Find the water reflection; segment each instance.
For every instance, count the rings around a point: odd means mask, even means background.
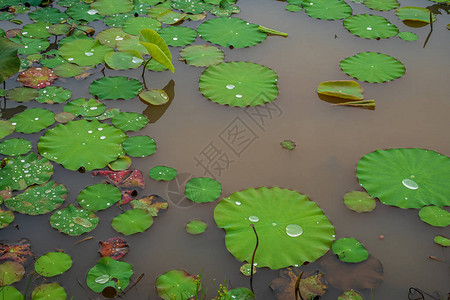
[[[147,104],[147,106],[143,112],[141,113],[144,115],[149,119],[149,123],[154,123],[158,121],[164,114],[171,104],[174,98],[175,94],[175,89],[174,91],[175,84],[174,80],[170,80],[169,83],[162,89],[165,91],[169,98],[169,100],[166,104],[158,106],[152,105],[145,102],[141,100],[141,102]]]

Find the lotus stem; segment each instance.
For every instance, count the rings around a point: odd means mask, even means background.
[[[288,37],[288,34],[286,33],[281,32],[276,30],[265,27],[260,25],[257,30],[263,32],[274,35],[280,35],[278,36]]]
[[[256,243],[255,248],[253,252],[252,258],[251,265],[250,285],[251,290],[254,295],[253,282],[253,276],[254,260],[257,249],[259,245],[259,240],[258,235],[255,228],[254,224],[251,224],[251,226],[255,234],[256,238]]]
[[[144,88],[147,89],[147,87],[145,77],[145,72],[147,64],[149,63],[152,58],[150,57],[144,64],[143,66],[142,77]]]
[[[295,286],[295,299],[298,300],[298,296],[300,296],[300,299],[303,300],[305,300],[302,297],[301,293],[299,289],[300,282],[303,275],[303,271],[302,271],[297,279]]]

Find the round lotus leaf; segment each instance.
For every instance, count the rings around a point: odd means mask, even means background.
[[[117,42],[117,49],[120,51],[127,51],[134,50],[138,52],[141,56],[149,54],[147,50],[144,46],[139,43],[139,36],[127,35],[121,40]]]
[[[180,270],[171,270],[160,276],[156,279],[156,284],[157,291],[160,297],[166,300],[184,300],[192,298],[196,296],[198,285],[198,280],[196,276],[193,276],[184,271]]]
[[[11,13],[7,12],[1,12],[0,15],[0,21],[9,20],[13,19],[14,17],[15,16]],[[4,31],[2,35],[0,32],[0,36],[4,36]]]
[[[317,89],[317,92],[322,95],[337,97],[347,99],[357,100],[361,100],[364,98],[363,94],[363,90],[361,86],[356,82],[352,80],[339,80],[335,81],[325,81],[320,83]]]
[[[205,177],[201,177],[197,178],[193,178],[186,183],[185,192],[185,196],[190,200],[197,203],[210,202],[214,201],[219,198],[222,192],[222,188],[221,184],[217,181],[211,178]]]
[[[363,52],[347,58],[341,61],[340,64],[341,69],[350,76],[362,81],[373,83],[380,83],[390,81],[399,78],[405,74],[405,66],[398,60],[388,55],[374,52]]]
[[[17,300],[23,300],[24,298],[23,296],[15,287],[11,286],[5,286],[0,288],[0,299]]]
[[[303,9],[302,6],[297,5],[293,4],[289,4],[285,6],[285,9],[288,11],[293,12],[297,12],[302,10]]]
[[[133,274],[133,269],[130,264],[125,262],[117,261],[110,257],[102,257],[97,264],[88,271],[86,279],[86,282],[89,288],[96,292],[100,293],[107,287],[112,287],[119,291],[123,291],[129,285],[130,278]]]
[[[96,80],[90,85],[89,90],[92,95],[96,96],[100,99],[130,99],[137,96],[141,92],[142,88],[142,83],[137,80],[133,78],[128,78],[124,76],[117,76],[113,77],[104,77],[100,79]]]
[[[313,18],[325,20],[336,20],[343,19],[352,15],[352,8],[342,0],[309,0],[302,3],[305,10],[306,14]]]
[[[450,205],[450,184],[450,174],[448,171],[450,168],[450,158],[434,151],[415,148],[410,149],[404,148],[397,149],[377,150],[362,157],[357,166],[357,176],[361,185],[372,197],[377,198],[385,204],[395,206],[402,208],[420,208],[427,205],[435,205],[441,207]]]
[[[412,32],[399,32],[397,36],[403,40],[408,41],[414,41],[418,39],[418,35]]]
[[[207,228],[207,224],[204,221],[200,220],[190,220],[186,225],[186,231],[191,234],[195,235],[200,234],[205,232]]]
[[[420,7],[405,6],[403,7],[397,8],[396,13],[397,16],[400,20],[405,21],[413,21],[426,23],[430,23],[430,12],[431,11],[426,8]],[[436,15],[432,13],[432,21],[434,22],[436,19]]]
[[[142,91],[139,95],[140,99],[145,102],[152,105],[162,105],[166,104],[169,100],[169,98],[167,94],[164,90],[158,89],[149,89],[151,90],[146,90]]]
[[[125,140],[126,136],[123,131],[107,124],[101,123],[96,120],[91,121],[81,120],[76,121],[70,121],[65,124],[60,124],[46,132],[40,139],[38,143],[38,148],[41,155],[62,165],[67,169],[72,170],[77,170],[82,167],[88,171],[103,168],[109,163],[117,159],[122,154],[123,150],[121,143]]]
[[[141,114],[132,112],[122,112],[113,117],[111,121],[114,126],[124,131],[137,131],[143,128],[147,125],[148,121],[147,117]]]
[[[35,100],[40,103],[54,104],[55,103],[62,103],[66,101],[71,98],[71,93],[69,89],[65,89],[61,87],[49,86],[39,90],[39,94],[36,98]]]
[[[0,207],[0,229],[3,228],[7,227],[8,225],[14,221],[14,214],[12,211],[8,211],[2,210]],[[0,298],[2,294],[1,293],[1,288],[0,291]]]
[[[88,186],[79,193],[77,200],[80,206],[88,210],[97,211],[105,209],[115,204],[121,199],[122,195],[120,189],[110,184],[102,183],[97,184]]]
[[[214,18],[203,23],[198,27],[197,32],[204,40],[225,47],[243,48],[253,46],[259,44],[266,38],[267,34],[258,30],[259,26],[238,18],[218,17],[220,18]]]
[[[186,15],[187,14],[181,14],[177,12],[168,10],[161,13],[157,16],[157,20],[162,23],[170,25],[175,24],[185,19]]]
[[[62,77],[56,73],[54,69],[55,67],[65,63],[67,63],[67,61],[60,56],[58,55],[56,55],[56,56],[52,58],[42,59],[40,61],[41,65],[53,69],[54,72],[57,76]]]
[[[98,33],[95,38],[96,39],[103,45],[113,48],[116,48],[117,44],[117,42],[123,40],[124,37],[129,34],[124,32],[121,28],[108,28]]]
[[[98,217],[91,211],[76,207],[72,205],[67,206],[67,207],[52,214],[50,218],[50,225],[54,228],[61,232],[71,236],[77,236],[90,231],[94,230],[98,224]]]
[[[38,159],[37,155],[33,152],[32,152],[26,156],[21,156],[11,157],[7,159],[6,164],[3,168],[0,168],[0,190],[10,189],[12,191],[25,189],[25,188],[34,184],[41,184],[47,182],[53,174],[53,165],[45,158]]]
[[[9,135],[14,132],[15,128],[15,127],[10,121],[4,120],[0,120],[0,139],[1,139]]]
[[[351,191],[353,192],[349,192],[344,195],[344,202],[347,207],[351,210],[358,212],[369,212],[375,209],[376,205],[376,202],[374,198],[370,197],[370,195],[365,192],[355,191]]]
[[[103,120],[111,119],[112,118],[118,114],[120,113],[120,109],[106,109],[104,113],[98,116],[92,117],[85,117],[86,120],[92,120],[96,119],[100,121]]]
[[[250,225],[254,226],[259,238],[259,246],[254,260],[258,267],[268,267],[272,269],[277,269],[295,265],[301,265],[305,262],[313,262],[322,256],[329,250],[335,235],[334,227],[315,202],[309,200],[308,197],[297,192],[286,189],[261,187],[257,189],[249,189],[234,193],[220,201],[214,212],[214,218],[218,226],[225,229],[226,233],[225,241],[227,249],[240,261],[251,261],[256,242],[256,237]]]
[[[124,25],[125,21],[131,18],[134,18],[134,15],[130,13],[127,13],[123,14],[116,14],[108,17],[103,20],[105,24],[106,25],[110,27],[121,27]]]
[[[64,43],[59,49],[57,53],[68,61],[68,62],[76,64],[80,66],[94,66],[104,62],[104,56],[108,53],[113,51],[113,49],[109,47],[101,45],[98,40],[86,39],[79,39]]]
[[[60,123],[66,123],[73,120],[75,117],[72,113],[66,112],[60,112],[62,113],[57,113],[55,116],[55,120]]]
[[[14,101],[17,102],[27,102],[32,100],[36,98],[39,94],[38,90],[32,88],[24,87],[17,87],[19,88],[14,88],[9,90],[6,96],[8,100]]]
[[[44,50],[47,49],[50,44],[47,40],[48,39],[36,39],[32,38],[22,37],[21,43],[24,47],[19,49],[17,53],[24,55],[28,55],[36,53],[39,53]]]
[[[133,1],[127,0],[97,0],[90,5],[91,9],[97,10],[98,14],[105,16],[107,16],[122,13],[126,13],[132,11],[134,6]]]
[[[199,87],[202,94],[207,98],[214,102],[224,105],[236,106],[240,107],[261,105],[275,100],[278,95],[278,90],[277,85],[278,77],[276,73],[268,67],[253,63],[247,62],[228,62],[208,67],[202,74],[199,81]]]
[[[206,3],[200,0],[175,0],[171,2],[171,6],[172,8],[180,10],[187,13],[194,14],[198,14],[209,11],[212,9],[212,5]]]
[[[56,23],[61,23],[69,17],[64,13],[55,8],[47,7],[39,9],[38,9],[29,13],[28,16],[31,19],[35,21],[43,22]]]
[[[67,190],[64,185],[49,181],[48,183],[41,185],[31,187],[25,190],[23,193],[9,199],[5,199],[6,206],[12,210],[23,214],[34,215],[39,215],[48,213],[61,206],[67,196]]]
[[[360,37],[364,38],[373,39],[383,39],[395,36],[399,31],[397,27],[393,24],[389,22],[386,18],[380,16],[367,14],[361,14],[348,17],[343,22],[345,28],[353,34]]]
[[[185,60],[187,64],[198,67],[206,67],[212,65],[216,65],[224,60],[224,53],[219,49],[215,47],[206,44],[204,45],[199,45],[189,46],[185,48],[180,51],[180,56]]]
[[[400,5],[397,0],[364,0],[364,5],[371,9],[378,11],[386,11],[391,10],[400,6]]]
[[[53,70],[56,75],[60,77],[66,78],[78,76],[84,72],[87,69],[74,64],[68,63],[64,63],[56,66]]]
[[[135,50],[128,50],[123,52],[112,52],[105,55],[105,61],[109,68],[116,70],[134,69],[142,65],[143,61],[140,54]]]
[[[31,142],[25,139],[7,139],[9,140],[5,140],[0,143],[0,154],[12,156],[25,154],[29,152],[31,150],[32,146]]]
[[[68,112],[76,116],[83,116],[90,117],[97,116],[103,113],[106,109],[105,104],[96,99],[92,98],[88,100],[84,98],[77,98],[67,103],[63,108],[64,112]]]
[[[234,6],[230,4],[226,4],[222,6],[214,6],[211,10],[210,12],[214,15],[220,17],[228,17],[232,15],[232,14],[236,14],[240,12],[240,8],[238,6]]]
[[[23,27],[21,31],[21,35],[25,37],[39,39],[45,39],[51,36],[51,34],[47,30],[51,24],[52,23],[40,22],[34,22],[36,23],[31,23],[24,26]]]
[[[450,225],[450,213],[444,209],[441,208],[436,206],[426,206],[422,208],[421,208],[419,212],[419,216],[422,221],[432,226],[439,227],[445,227]]]
[[[21,280],[25,274],[25,270],[22,264],[16,262],[10,261],[8,261],[1,264],[0,265],[0,287],[6,286]]]
[[[338,300],[363,300],[363,297],[357,292],[352,289],[353,290],[346,291],[338,297]]]
[[[48,284],[44,284],[39,286],[34,289],[31,295],[31,300],[65,300],[67,299],[67,295],[65,289],[57,283],[50,283]]]
[[[103,18],[103,16],[99,15],[97,10],[91,9],[89,4],[83,3],[76,3],[67,9],[66,14],[68,15],[75,20],[81,21],[85,21],[86,23]]]
[[[350,263],[357,263],[361,262],[365,260],[370,256],[368,252],[359,241],[353,238],[342,238],[335,241],[332,246],[333,251],[339,258],[342,261]]]
[[[134,208],[136,209],[129,210],[115,217],[112,222],[112,226],[116,231],[126,235],[130,235],[138,233],[143,232],[149,228],[153,223],[153,217],[143,209]]]
[[[128,157],[122,156],[116,160],[108,164],[108,166],[111,170],[116,171],[120,171],[128,169],[131,165],[132,164],[132,160]]]
[[[157,31],[161,28],[161,23],[158,21],[154,19],[147,17],[137,17],[135,18],[131,18],[125,21],[123,28],[124,31],[129,34],[134,35],[139,35],[141,30],[146,29],[151,29]]]
[[[435,235],[434,240],[435,243],[444,247],[449,247],[450,245],[450,239],[447,238],[443,236],[436,236]]]
[[[43,88],[52,84],[57,77],[51,69],[47,67],[32,67],[27,69],[23,72],[18,75],[17,81],[22,83],[25,86],[37,89]]]
[[[187,45],[193,43],[197,35],[196,31],[188,27],[180,26],[173,26],[171,27],[163,28],[158,32],[165,41],[167,45],[177,47],[182,47]]]
[[[241,287],[240,288],[236,288],[234,289],[228,290],[227,295],[227,299],[231,299],[250,300],[254,300],[255,298],[255,296],[251,290],[247,288]]]
[[[164,166],[157,166],[152,168],[149,172],[150,179],[151,178],[155,180],[166,181],[170,181],[174,179],[177,175],[177,171],[173,168]]]
[[[243,265],[240,268],[240,272],[245,276],[251,276],[251,264],[249,263],[247,263]],[[253,266],[253,274],[256,273],[257,270],[255,266]]]
[[[71,27],[69,24],[65,23],[63,24],[54,24],[50,25],[48,29],[46,30],[52,34],[57,35],[66,35],[70,31]],[[48,52],[46,52],[46,55],[48,55]],[[55,52],[57,53],[56,49]]]
[[[72,261],[71,257],[67,254],[62,252],[50,252],[43,255],[36,260],[35,265],[35,271],[42,276],[47,277],[51,277],[62,274],[69,269],[72,265]]]
[[[126,139],[122,144],[125,151],[129,156],[136,157],[143,157],[151,155],[155,152],[157,147],[154,139],[150,137],[146,136],[131,136]]]

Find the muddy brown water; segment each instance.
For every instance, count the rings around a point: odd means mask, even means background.
[[[154,284],[157,276],[171,269],[183,269],[192,274],[203,274],[203,283],[210,298],[216,295],[214,286],[228,280],[232,287],[249,287],[249,279],[238,272],[241,265],[225,248],[224,231],[216,226],[213,217],[214,203],[195,205],[182,198],[183,182],[192,176],[205,176],[205,171],[196,162],[208,146],[214,145],[234,161],[219,174],[216,170],[210,170],[223,185],[222,197],[250,187],[278,186],[297,190],[317,202],[336,228],[336,238],[353,237],[361,241],[371,254],[382,262],[385,280],[373,292],[373,299],[406,299],[410,286],[429,292],[438,291],[446,297],[449,290],[449,250],[432,243],[435,235],[449,235],[448,228],[432,228],[419,220],[417,210],[403,210],[378,203],[374,212],[358,214],[346,209],[342,199],[346,192],[360,189],[355,173],[357,161],[364,155],[377,149],[412,147],[431,149],[446,155],[450,155],[450,147],[448,130],[450,105],[448,93],[450,62],[449,31],[444,27],[450,20],[446,14],[438,16],[433,33],[427,46],[422,48],[430,27],[409,28],[396,18],[393,11],[380,13],[372,11],[359,4],[351,3],[355,14],[368,12],[385,16],[403,31],[413,31],[419,35],[419,41],[407,42],[396,37],[378,41],[359,38],[350,34],[339,21],[323,21],[308,17],[304,12],[292,13],[284,10],[285,3],[271,0],[242,0],[237,3],[241,9],[240,18],[288,33],[288,38],[271,36],[258,46],[242,49],[224,49],[227,61],[250,61],[268,66],[277,72],[280,95],[273,104],[256,110],[221,106],[205,99],[198,90],[198,80],[203,68],[195,68],[178,61],[180,48],[171,48],[177,72],[147,73],[148,88],[163,88],[173,79],[174,100],[157,122],[132,135],[146,134],[156,139],[159,150],[150,157],[133,159],[133,165],[145,174],[152,166],[169,165],[179,170],[178,180],[170,183],[156,182],[146,177],[147,188],[139,195],[158,194],[169,201],[169,211],[156,219],[150,229],[143,233],[126,237],[131,250],[123,260],[132,264],[134,269],[133,281],[143,272],[145,277],[122,299],[158,299]],[[17,214],[13,224],[0,231],[0,239],[14,242],[25,237],[31,241],[34,253],[38,256],[57,248],[66,251],[73,259],[73,267],[65,273],[49,280],[59,282],[74,299],[102,299],[101,295],[90,292],[85,283],[86,272],[98,261],[98,241],[119,235],[110,226],[112,218],[121,212],[117,206],[97,213],[101,221],[94,231],[79,237],[69,237],[51,228],[47,222],[50,215],[32,216]],[[392,82],[380,84],[361,83],[366,99],[375,99],[377,105],[374,111],[349,107],[337,107],[319,99],[315,91],[319,83],[328,80],[351,79],[339,69],[339,61],[362,51],[374,51],[388,54],[403,62],[407,69],[405,76]],[[69,191],[67,203],[76,203],[76,196],[85,186],[103,181],[87,172],[83,174],[66,170],[55,163],[53,180],[65,184]],[[259,269],[254,277],[256,299],[275,299],[268,283],[278,276],[279,270]],[[248,127],[251,141],[244,147],[231,149],[222,132],[237,122]],[[73,98],[89,97],[88,86],[94,80],[102,76],[98,69],[82,82],[71,79],[56,81],[55,85],[69,87]],[[125,101],[104,101],[109,108],[117,107],[125,111],[142,112],[147,107],[137,99]],[[184,231],[185,223],[197,217],[209,223],[205,234],[191,236]],[[140,70],[120,71],[106,70],[106,75],[123,75],[139,78]],[[278,143],[286,138],[297,142],[297,149],[290,151],[283,150]],[[62,111],[62,105],[43,105],[28,101],[27,107],[44,107],[57,112]],[[335,299],[342,292],[332,286],[322,299]],[[400,1],[402,5],[429,6],[431,1]],[[9,137],[25,137],[33,142],[35,150],[39,135],[14,134]],[[18,26],[4,21],[0,25],[6,30]],[[358,289],[366,299],[370,299],[370,289]],[[12,77],[7,82],[7,89],[19,85]],[[27,283],[25,279],[15,285],[23,292]],[[87,236],[95,238],[77,245],[73,243]],[[321,268],[315,263],[305,266],[305,271]],[[98,33],[104,27],[101,22],[93,22]],[[196,27],[199,23],[184,22],[186,26]],[[16,107],[17,103],[7,103],[7,108]],[[434,256],[444,261],[431,260],[428,256]],[[195,44],[204,44],[198,37]],[[41,278],[31,285],[41,283]]]

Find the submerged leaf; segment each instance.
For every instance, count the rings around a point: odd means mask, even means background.
[[[20,264],[16,262],[10,261],[8,261],[1,264],[0,265],[0,287],[6,286],[21,280],[23,277],[25,273],[25,269],[24,269],[23,265]]]
[[[24,265],[29,259],[33,257],[31,250],[31,246],[28,240],[24,239],[17,243],[8,244],[4,243],[0,243],[0,262],[11,261]]]
[[[352,210],[360,213],[361,212],[369,212],[375,209],[376,205],[376,202],[374,198],[370,197],[370,195],[365,192],[357,191],[351,191],[353,192],[349,192],[344,195],[344,202],[347,207],[348,208]]]
[[[67,299],[67,295],[65,289],[57,283],[49,283],[47,284],[43,284],[39,286],[34,289],[31,295],[31,300],[63,300]]]

